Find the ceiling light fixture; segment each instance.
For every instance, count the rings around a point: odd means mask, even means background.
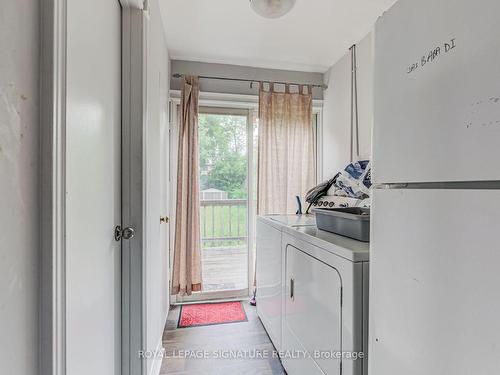
[[[286,14],[294,7],[296,0],[250,0],[250,4],[253,10],[258,14],[263,17],[268,18],[280,18]]]

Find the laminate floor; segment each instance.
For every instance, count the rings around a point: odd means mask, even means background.
[[[249,305],[247,301],[242,301],[249,321],[245,322],[186,328],[177,328],[180,306],[173,307],[169,314],[163,337],[163,345],[166,351],[165,357],[162,362],[161,375],[277,375],[286,374],[279,360],[274,354],[274,348],[256,313],[256,308]]]

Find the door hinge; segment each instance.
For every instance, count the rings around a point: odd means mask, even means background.
[[[148,20],[150,19],[150,7],[149,0],[144,0],[143,3],[143,10],[142,8],[143,13]]]
[[[170,128],[173,122],[173,111],[172,113],[173,108],[173,104],[172,100],[169,100],[168,103],[168,116],[169,128]]]

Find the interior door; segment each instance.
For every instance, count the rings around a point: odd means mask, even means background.
[[[160,99],[161,101],[160,106],[161,110],[160,115],[160,183],[160,212],[161,216],[160,220],[162,227],[160,231],[160,247],[163,270],[169,270],[170,242],[170,214],[169,210],[170,204],[170,165],[169,161],[170,153],[170,122],[168,118],[170,112],[168,102],[168,88],[164,87],[160,87]],[[164,279],[161,282],[165,285],[169,285],[169,278],[170,272],[167,273],[163,272]],[[169,302],[170,288],[168,288],[168,292],[165,296],[165,306],[162,307],[167,311]],[[167,81],[160,79],[160,84]]]
[[[121,245],[114,238],[114,227],[121,223],[121,9],[118,0],[101,1],[97,0],[67,0],[67,42],[66,203],[66,357],[67,373],[73,375],[108,375],[120,373],[121,327],[120,280]]]
[[[289,375],[315,374],[322,375],[326,374],[333,375],[340,374],[341,359],[332,357],[330,353],[342,351],[342,281],[337,270],[303,251],[289,244],[286,236],[284,236],[286,262],[283,331],[283,348],[289,356],[295,354],[297,358],[285,357],[283,362]],[[304,247],[313,246],[304,243]]]

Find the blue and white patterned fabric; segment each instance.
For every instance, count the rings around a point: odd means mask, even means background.
[[[355,198],[365,198],[370,196],[371,180],[371,165],[370,161],[364,160],[365,161],[360,161],[349,164],[338,176],[336,180],[335,185],[344,192],[347,196]]]

